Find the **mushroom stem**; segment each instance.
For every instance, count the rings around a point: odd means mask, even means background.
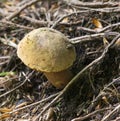
[[[73,77],[73,73],[68,69],[66,70],[65,70],[58,72],[44,72],[44,73],[47,78],[52,84],[53,85],[57,88],[60,89],[64,88],[67,84]]]

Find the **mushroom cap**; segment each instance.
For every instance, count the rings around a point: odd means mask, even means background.
[[[58,72],[64,70],[68,68],[72,65],[75,60],[76,56],[75,48],[74,48],[66,37],[61,33],[60,32],[50,28],[46,28],[46,27],[44,28],[39,28],[34,30],[29,33],[22,39],[18,45],[17,53],[18,57],[22,60],[24,64],[33,69],[44,72]]]

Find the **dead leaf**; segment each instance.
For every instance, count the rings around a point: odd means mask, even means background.
[[[105,47],[109,44],[108,40],[104,37],[103,38],[103,42]]]
[[[102,23],[98,20],[99,19],[94,18],[92,20],[93,23],[97,28],[94,29],[98,31],[101,30],[103,27]],[[109,44],[108,40],[104,37],[103,38],[103,42],[105,47]]]
[[[103,28],[102,24],[98,19],[94,18],[93,17],[92,22],[97,28]]]
[[[3,120],[10,117],[10,114],[6,113],[8,114],[3,114],[0,116],[0,120]]]
[[[105,95],[104,97],[103,95],[102,100],[107,104],[109,104],[108,100]]]
[[[3,113],[9,112],[13,110],[10,108],[3,107],[5,108],[0,108],[0,112]]]
[[[68,23],[68,17],[64,18],[61,22],[62,23]]]
[[[116,47],[120,47],[120,38],[116,41],[115,45]]]

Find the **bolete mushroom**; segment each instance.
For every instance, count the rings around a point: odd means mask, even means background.
[[[70,81],[73,76],[72,72],[69,69],[69,68],[73,63],[74,62],[76,57],[75,48],[72,46],[67,37],[66,37],[61,33],[60,32],[53,29],[44,27],[45,28],[39,28],[34,30],[29,33],[22,39],[18,45],[17,53],[18,57],[22,60],[24,64],[31,68],[44,73],[47,78],[56,88],[60,89],[64,88],[69,81]]]

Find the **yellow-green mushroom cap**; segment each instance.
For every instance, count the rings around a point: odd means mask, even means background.
[[[34,30],[29,33],[22,39],[18,45],[17,53],[18,57],[22,60],[24,64],[33,69],[44,72],[58,72],[64,70],[68,68],[72,65],[75,60],[76,56],[75,49],[73,46],[67,47],[71,44],[70,43],[66,37],[61,33],[60,32],[50,28],[40,28]]]

